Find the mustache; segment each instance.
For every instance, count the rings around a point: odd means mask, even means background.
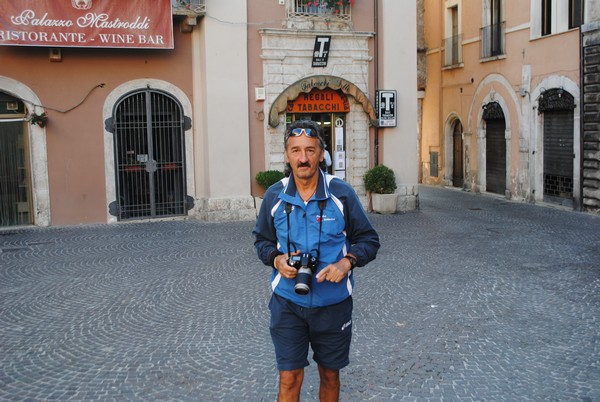
[[[302,162],[298,163],[297,167],[311,167],[310,163],[308,162]]]

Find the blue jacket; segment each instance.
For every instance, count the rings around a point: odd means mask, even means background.
[[[297,250],[315,255],[320,248],[318,268],[314,273],[310,292],[306,295],[300,295],[294,292],[295,279],[283,278],[275,268],[272,273],[271,284],[273,292],[303,307],[319,307],[335,304],[344,300],[352,294],[354,279],[351,270],[346,280],[336,284],[326,281],[317,284],[316,274],[325,267],[340,260],[347,252],[357,257],[357,266],[364,266],[375,258],[380,245],[378,235],[372,226],[354,190],[349,184],[337,177],[319,171],[319,181],[315,194],[306,205],[297,192],[293,177],[285,178],[273,185],[266,191],[254,231],[256,252],[263,263],[272,267],[275,256],[288,253],[288,231],[291,253]],[[319,200],[325,200],[322,219]],[[286,210],[286,203],[290,204],[289,225]]]

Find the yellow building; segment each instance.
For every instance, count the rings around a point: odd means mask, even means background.
[[[420,149],[421,175],[423,183],[453,186],[476,192],[496,193],[507,198],[532,202],[548,202],[580,209],[582,204],[580,105],[580,50],[581,0],[548,1],[544,0],[518,1],[490,0],[424,0],[424,23],[427,48],[427,84],[423,101]]]

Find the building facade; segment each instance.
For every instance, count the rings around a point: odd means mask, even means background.
[[[250,190],[248,134],[247,118],[230,119],[232,110],[247,110],[246,97],[232,96],[246,86],[246,29],[226,30],[213,19],[205,19],[206,3],[202,0],[187,2],[174,1],[113,3],[114,7],[95,1],[64,1],[58,2],[9,1],[2,4],[3,25],[0,36],[0,146],[3,160],[0,164],[0,227],[28,225],[40,226],[111,222],[191,216],[209,220],[253,218],[255,213]],[[211,3],[213,16],[246,20],[246,3],[239,1],[225,6],[216,1]],[[224,36],[234,41],[227,52],[221,52]],[[169,26],[158,34],[152,20]],[[223,163],[223,155],[228,155],[228,163]]]
[[[323,126],[334,163],[330,170],[352,184],[367,206],[362,176],[369,167],[383,163],[395,170],[399,187],[400,209],[414,209],[418,203],[417,174],[415,7],[391,0],[327,2],[284,0],[187,0],[134,1],[125,3],[109,3],[90,0],[7,1],[0,5],[0,61],[0,153],[7,156],[0,161],[0,227],[111,223],[150,219],[194,218],[213,221],[256,219],[255,198],[263,193],[253,180],[257,172],[268,169],[284,170],[283,135],[286,124],[297,118],[314,118]],[[379,128],[376,89],[397,90],[393,105],[395,125]],[[406,43],[395,40],[400,36],[406,37]]]
[[[427,46],[427,83],[423,106],[423,123],[420,156],[423,182],[498,194],[507,198],[532,202],[545,202],[580,209],[583,205],[581,105],[580,30],[583,3],[578,0],[511,2],[500,0],[486,0],[471,2],[457,0],[433,1],[425,0],[425,31]]]
[[[251,175],[264,170],[285,170],[283,139],[286,124],[298,119],[311,119],[319,122],[324,130],[325,140],[334,162],[329,171],[349,182],[367,207],[368,202],[362,178],[367,169],[377,164],[384,164],[394,170],[398,184],[398,210],[416,209],[418,199],[416,88],[416,5],[390,0],[366,1],[362,0],[326,1],[290,0],[283,1],[256,0],[249,9],[248,31],[250,128],[251,136]],[[396,90],[395,107],[396,125],[383,128],[378,119],[381,115],[377,110],[377,90]],[[254,183],[253,194],[261,195],[263,190]]]

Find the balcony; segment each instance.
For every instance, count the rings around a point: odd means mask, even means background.
[[[206,13],[206,0],[172,0],[172,11],[173,15],[192,16],[204,16]]]
[[[331,21],[351,21],[351,10],[354,0],[288,0],[287,5],[287,11],[288,19],[308,18],[309,19],[319,19]]]
[[[462,34],[458,34],[460,35],[455,35],[444,40],[444,61],[443,68],[449,68],[458,67],[462,65]]]
[[[496,58],[505,54],[505,22],[500,22],[502,23],[494,24],[481,28],[481,59],[485,59]]]

